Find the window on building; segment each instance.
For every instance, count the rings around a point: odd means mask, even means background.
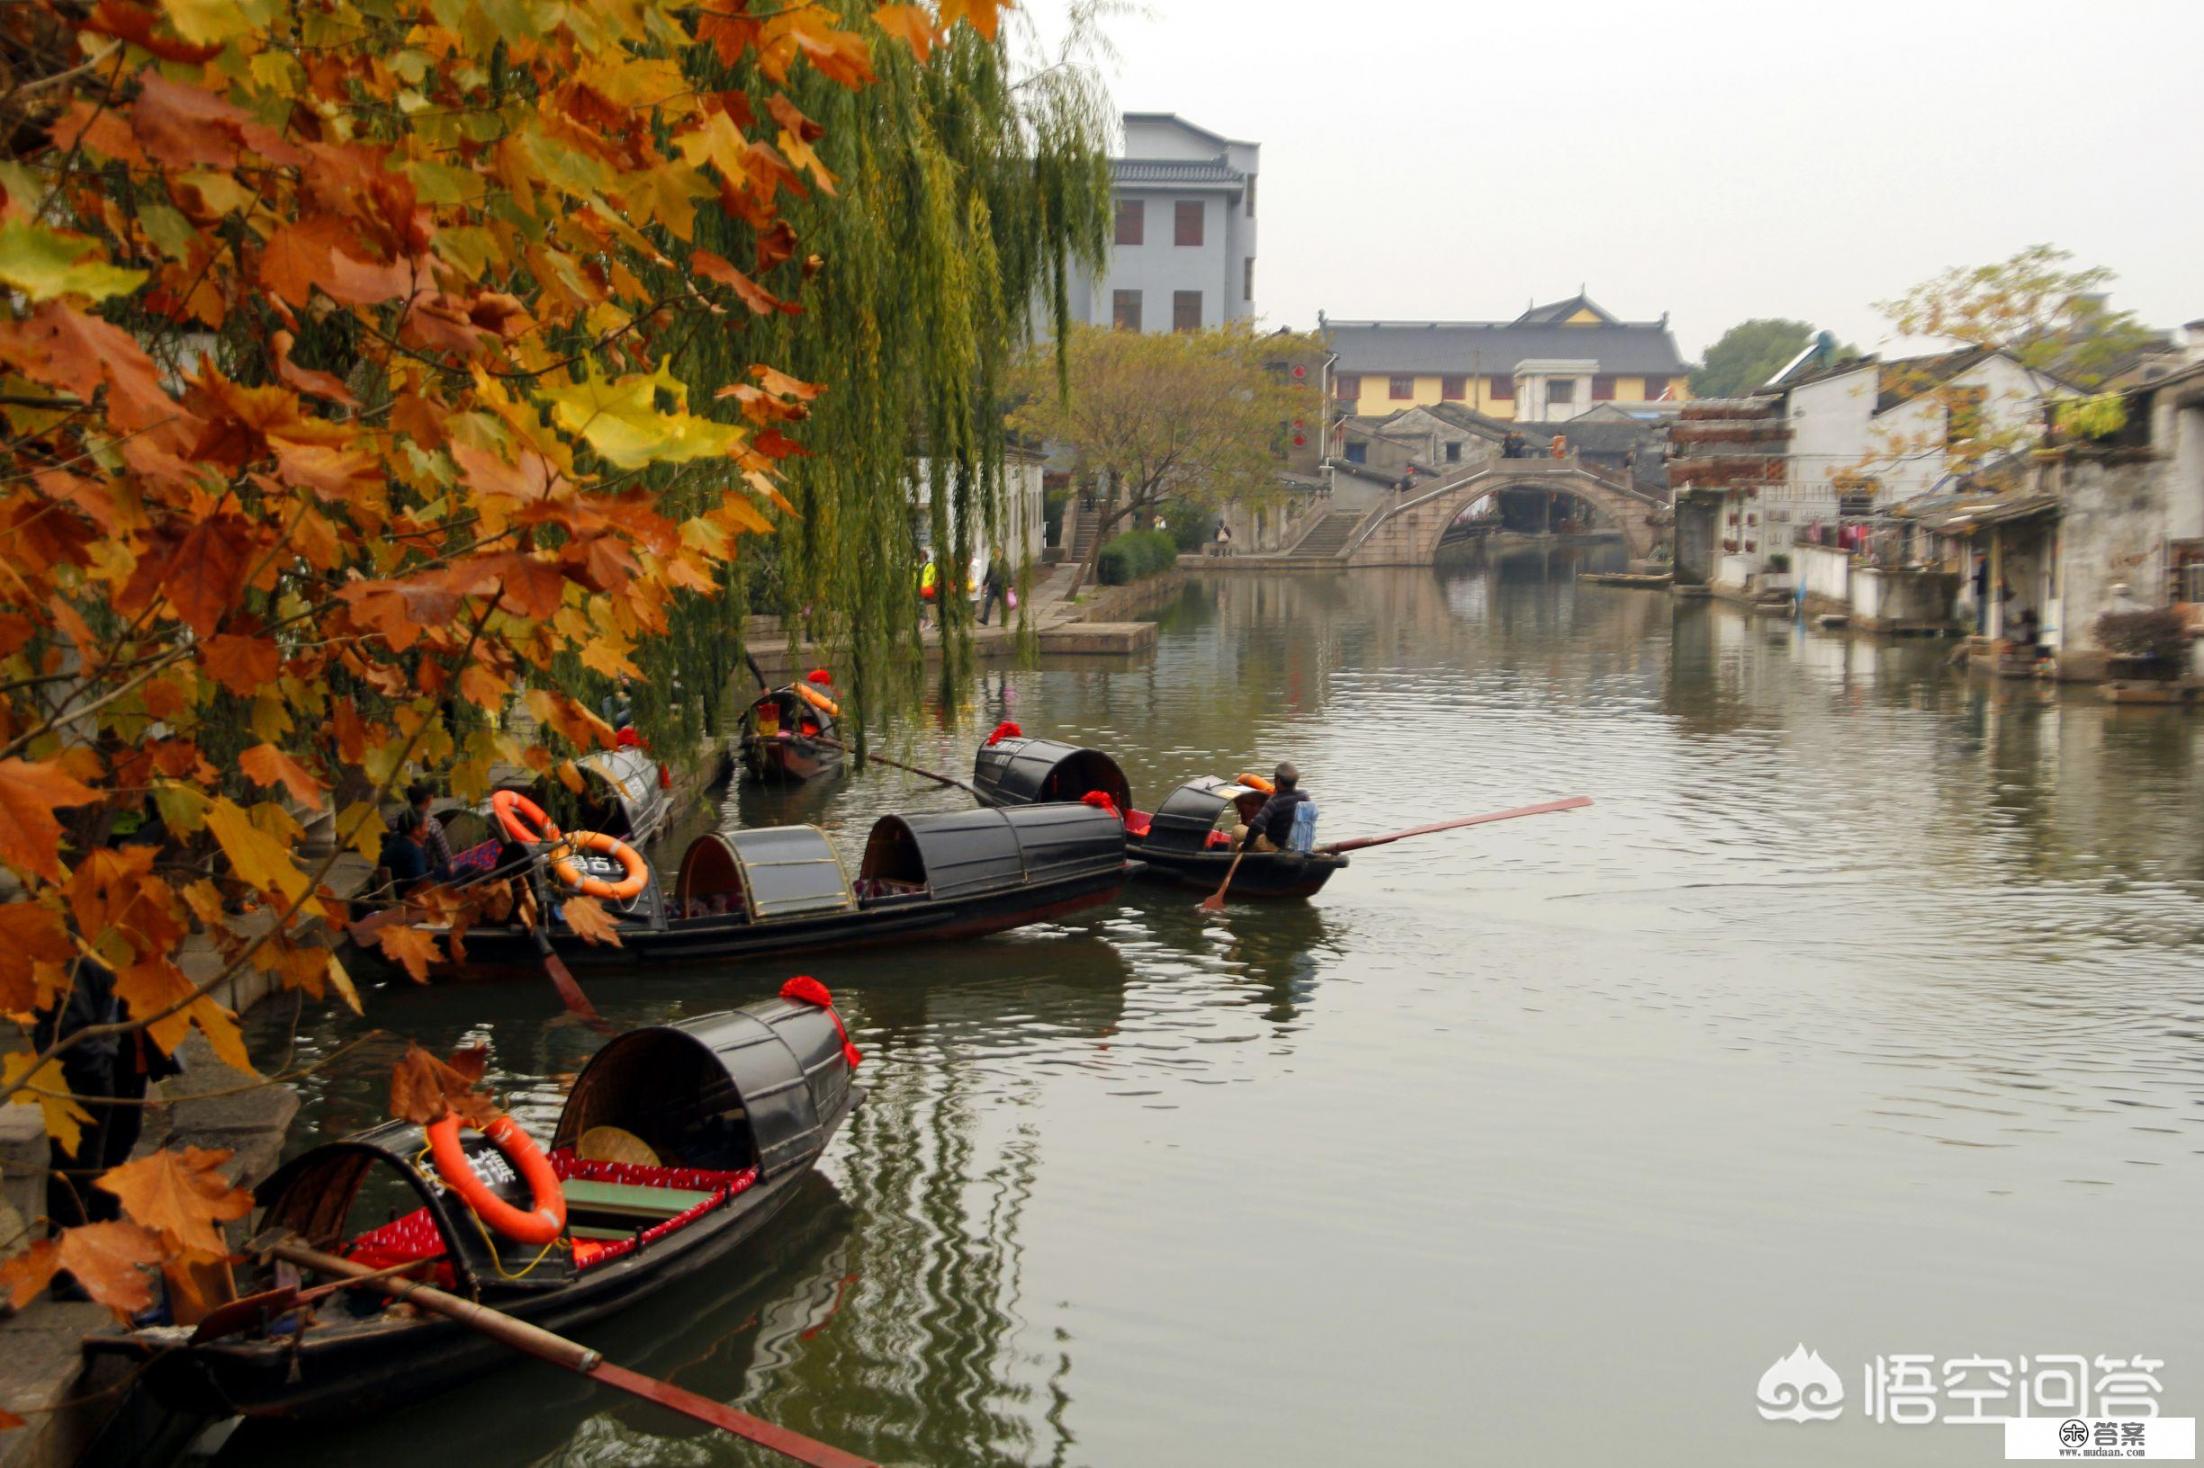
[[[1202,293],[1198,291],[1175,291],[1173,295],[1173,330],[1180,332],[1198,332],[1202,326]]]
[[[1204,242],[1204,203],[1199,200],[1181,200],[1175,202],[1174,227],[1174,242],[1176,246],[1201,246]]]
[[[1345,456],[1347,463],[1362,464],[1367,461],[1367,444],[1362,441],[1350,441],[1345,446]]]
[[[1408,400],[1414,397],[1414,380],[1412,376],[1394,375],[1388,378],[1388,394],[1392,400]]]
[[[1945,393],[1947,448],[1978,437],[1982,429],[1982,409],[1986,395],[1985,389],[1978,387],[1949,388]]]
[[[1612,375],[1595,375],[1592,380],[1591,397],[1594,402],[1613,401],[1616,395],[1616,378]]]
[[[1253,174],[1246,178],[1245,197],[1245,216],[1251,219],[1255,217],[1256,209],[1256,192],[1257,178]]]
[[[1488,395],[1492,401],[1511,401],[1515,398],[1514,381],[1511,375],[1491,375],[1488,382]]]
[[[1441,378],[1442,398],[1449,401],[1459,401],[1465,399],[1468,379],[1465,375],[1446,375]]]
[[[1550,379],[1547,384],[1547,402],[1551,405],[1574,405],[1576,381],[1572,379]]]
[[[1337,399],[1345,401],[1352,401],[1359,398],[1361,387],[1359,375],[1342,373],[1337,375],[1334,380],[1334,392]]]
[[[1142,329],[1142,305],[1141,292],[1136,290],[1115,290],[1113,294],[1113,324],[1116,329],[1137,332]]]
[[[1444,446],[1444,461],[1448,463],[1460,463],[1462,444],[1458,441],[1449,441]]]
[[[1645,376],[1643,380],[1643,394],[1646,401],[1658,401],[1667,393],[1670,379],[1666,376]]]
[[[1138,246],[1144,244],[1145,202],[1137,199],[1120,199],[1116,207],[1114,243],[1119,246]]]
[[[1253,298],[1253,280],[1255,261],[1253,257],[1245,257],[1243,264],[1243,301],[1251,303]]]

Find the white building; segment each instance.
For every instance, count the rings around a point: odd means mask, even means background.
[[[1071,318],[1088,324],[1143,331],[1196,330],[1253,317],[1259,144],[1231,140],[1168,113],[1125,113],[1125,155],[1112,160],[1114,203],[1113,244],[1100,278],[1076,273],[1068,288]]]
[[[1045,545],[1044,461],[1041,455],[1014,445],[1005,446],[1001,492],[995,506],[995,540],[1015,568],[1029,562],[1038,563]],[[923,457],[915,462],[909,496],[914,536],[919,545],[931,549],[931,483],[929,462]],[[974,558],[983,566],[989,552],[985,525],[975,525],[970,533]],[[949,518],[952,540],[957,532],[955,503],[951,500]]]

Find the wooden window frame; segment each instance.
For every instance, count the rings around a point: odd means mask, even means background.
[[[1204,247],[1206,231],[1206,211],[1204,200],[1174,200],[1173,231],[1174,246],[1196,248]]]

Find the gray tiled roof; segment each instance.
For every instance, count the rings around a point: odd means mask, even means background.
[[[1112,159],[1111,164],[1114,181],[1121,184],[1223,183],[1232,184],[1243,182],[1247,175],[1221,160],[1188,161],[1183,160]]]
[[[1328,321],[1322,333],[1338,355],[1337,371],[1348,373],[1505,374],[1526,359],[1596,359],[1603,374],[1681,376],[1686,368],[1667,325],[1656,322],[1582,326],[1478,322]]]

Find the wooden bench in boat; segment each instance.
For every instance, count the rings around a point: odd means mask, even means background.
[[[598,1239],[622,1239],[639,1229],[669,1219],[710,1200],[714,1195],[710,1192],[568,1178],[562,1185],[568,1208],[572,1237]]]

